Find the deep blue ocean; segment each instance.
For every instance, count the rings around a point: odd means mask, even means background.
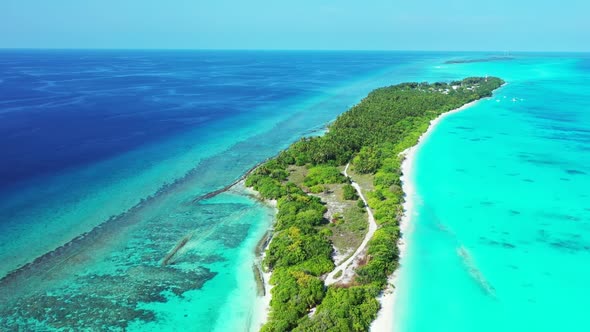
[[[517,54],[512,61],[496,60],[493,53],[224,51],[25,50],[1,50],[0,55],[0,279],[0,330],[14,330],[245,331],[259,328],[258,296],[253,270],[255,246],[272,224],[274,209],[258,201],[239,185],[210,199],[204,196],[238,180],[245,172],[303,136],[322,134],[327,124],[375,88],[406,81],[447,81],[474,75],[497,75],[509,82],[495,96],[441,122],[419,150],[413,179],[417,192],[406,256],[402,259],[395,316],[396,331],[524,329],[531,325],[538,331],[580,326],[589,290],[584,281],[590,276],[586,263],[590,232],[586,190],[590,182],[588,167],[589,93],[585,83],[590,73],[589,55],[555,54]],[[183,240],[188,240],[168,265],[161,265],[167,254]],[[529,323],[534,317],[547,317],[548,322]],[[456,59],[478,60],[473,62],[445,64]],[[563,325],[569,312],[572,320]]]
[[[2,51],[0,55],[0,97],[2,108],[1,130],[3,135],[0,147],[6,161],[0,165],[0,183],[3,187],[39,177],[54,175],[74,167],[89,165],[162,140],[199,128],[207,128],[211,123],[258,115],[260,106],[316,96],[322,89],[372,73],[390,65],[392,57],[384,54],[343,55],[339,53],[307,53],[283,52],[278,55],[274,52],[106,51]],[[395,58],[393,63],[399,63],[401,59]]]

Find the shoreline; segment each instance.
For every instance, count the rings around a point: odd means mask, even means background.
[[[259,294],[254,301],[251,319],[249,325],[247,329],[249,331],[260,331],[261,327],[267,322],[270,309],[271,293],[270,291],[272,287],[270,284],[271,273],[263,270],[262,263],[263,258],[264,260],[264,255],[257,257],[257,258],[254,264],[256,269],[258,269],[258,275],[261,279],[262,285],[261,285],[264,290],[264,294]]]
[[[257,295],[253,302],[252,309],[252,314],[245,331],[259,331],[263,325],[267,322],[270,309],[271,293],[272,287],[270,283],[271,272],[264,269],[263,262],[268,248],[273,237],[272,230],[273,232],[274,219],[272,223],[269,227],[254,249],[253,274],[255,279],[257,290]],[[261,198],[257,191],[244,185],[246,175],[239,181],[232,186],[239,186],[241,191],[252,198],[253,198],[273,209],[274,213],[273,219],[276,218],[277,210],[277,200],[268,200]],[[262,164],[262,162],[252,169],[249,173]]]
[[[269,237],[260,255],[256,255],[253,265],[257,285],[258,293],[254,300],[251,318],[246,331],[259,332],[263,325],[267,322],[270,309],[271,293],[271,289],[272,287],[270,283],[271,272],[265,270],[263,266],[263,261],[265,257],[265,253],[271,239]],[[265,235],[265,239],[268,235],[268,231]],[[262,295],[260,292],[262,289]]]
[[[427,131],[422,134],[415,145],[405,150],[401,153],[404,157],[401,167],[402,172],[401,181],[405,199],[403,205],[404,214],[399,225],[401,236],[397,244],[399,252],[399,266],[389,278],[387,287],[378,298],[381,307],[376,318],[372,323],[369,331],[378,332],[384,331],[388,332],[395,331],[396,320],[394,315],[397,302],[395,287],[399,278],[399,272],[403,267],[403,262],[407,249],[406,237],[412,232],[412,225],[411,221],[415,214],[415,204],[414,197],[416,193],[415,185],[412,180],[415,162],[416,153],[425,140],[442,120],[451,115],[465,110],[479,102],[482,98],[469,103],[440,115],[431,121]]]

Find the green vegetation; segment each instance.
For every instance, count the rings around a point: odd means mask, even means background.
[[[398,226],[402,213],[403,193],[400,186],[401,162],[400,152],[416,144],[421,134],[426,131],[431,121],[441,114],[488,95],[504,83],[500,78],[470,78],[450,83],[407,83],[375,90],[356,106],[338,117],[324,136],[301,139],[274,159],[259,167],[247,178],[246,185],[253,187],[265,198],[278,200],[278,211],[275,232],[264,262],[273,272],[271,281],[273,285],[270,318],[262,331],[367,331],[379,308],[376,296],[386,287],[387,277],[397,268],[399,230]],[[309,195],[304,191],[319,192],[327,190],[326,184],[345,183],[346,179],[337,168],[350,162],[354,172],[364,180],[371,179],[372,187],[359,182],[367,193],[368,205],[373,211],[379,227],[367,245],[367,255],[357,269],[355,278],[348,284],[325,287],[320,277],[335,268],[331,259],[332,247],[330,241],[331,231],[323,217],[326,209],[318,198]],[[289,171],[295,166],[308,167],[301,186],[289,181]],[[343,185],[343,199],[353,200],[358,198],[350,185]],[[360,200],[356,209],[360,212],[364,206]],[[314,306],[316,310],[313,316],[307,315]]]
[[[379,304],[375,297],[380,293],[380,288],[369,285],[362,287],[352,287],[348,288],[334,287],[330,287],[322,303],[318,308],[312,319],[306,316],[302,319],[298,327],[292,330],[298,332],[312,332],[335,331],[343,332],[352,331],[368,331],[370,324],[374,320],[379,309]]]
[[[346,181],[345,176],[341,173],[337,167],[324,165],[319,165],[317,166],[311,167],[308,171],[307,175],[304,180],[305,186],[310,187],[323,184],[327,184],[342,183]]]
[[[365,206],[365,204],[363,200],[359,199],[357,202],[357,207],[359,207],[359,208],[364,210]]]
[[[348,184],[346,184],[343,188],[343,199],[346,200],[355,200],[359,199],[359,197],[356,191],[352,185]]]
[[[259,191],[260,195],[267,199],[278,199],[277,206],[278,210],[275,227],[275,232],[266,254],[264,264],[273,271],[270,282],[274,285],[272,289],[271,312],[269,322],[263,327],[263,331],[288,331],[297,326],[297,322],[312,308],[319,304],[325,295],[324,284],[319,277],[335,268],[331,259],[332,247],[329,238],[332,234],[330,229],[321,226],[327,223],[323,216],[327,209],[317,197],[307,195],[300,187],[286,180],[287,176],[280,171],[286,169],[287,165],[284,161],[285,153],[256,169],[246,180],[246,184]]]

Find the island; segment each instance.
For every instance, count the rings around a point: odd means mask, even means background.
[[[511,56],[507,55],[503,56],[492,56],[484,58],[464,59],[449,60],[444,62],[444,64],[459,64],[476,63],[487,62],[508,61],[515,60],[515,58]]]
[[[260,269],[270,273],[270,313],[261,331],[368,331],[380,308],[377,298],[387,287],[389,276],[397,269],[399,256],[400,222],[404,213],[404,193],[401,180],[404,151],[416,145],[433,121],[441,115],[483,98],[492,96],[493,91],[503,85],[504,81],[495,77],[470,77],[459,81],[436,83],[407,83],[376,89],[358,104],[338,117],[323,136],[302,138],[277,156],[259,166],[247,176],[245,184],[255,190],[262,199],[276,201],[276,220],[264,254]]]

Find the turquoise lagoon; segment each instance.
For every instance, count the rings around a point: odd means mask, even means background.
[[[481,101],[464,111],[447,116],[429,135],[418,150],[412,179],[416,187],[416,207],[406,236],[408,247],[400,269],[395,310],[395,331],[588,331],[590,327],[586,310],[590,295],[590,199],[590,91],[588,85],[590,74],[590,56],[575,54],[521,54],[512,60],[438,65],[432,68],[430,80],[476,75],[492,75],[504,78],[509,83],[496,92],[493,98]]]

